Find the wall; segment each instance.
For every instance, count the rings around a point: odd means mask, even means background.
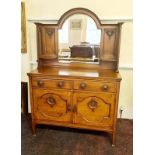
[[[36,21],[53,22],[50,20],[55,20],[59,19],[62,14],[71,8],[80,7],[88,8],[89,9],[96,13],[99,18],[106,22],[124,21],[125,23],[122,27],[121,45],[120,56],[120,72],[122,76],[122,81],[121,85],[120,94],[119,107],[123,106],[124,109],[122,117],[125,118],[133,118],[132,114],[133,110],[132,107],[133,103],[132,98],[132,87],[133,83],[132,78],[132,0],[121,0],[117,1],[113,0],[99,0],[95,1],[85,0],[77,0],[79,1],[71,0],[43,0],[45,1],[37,0],[26,0],[26,7],[27,29],[27,46],[28,54],[21,54],[22,60],[22,66],[21,79],[24,81],[29,81],[25,73],[31,70],[31,69],[37,67],[33,64],[32,66],[31,63],[32,62],[36,62],[37,53],[36,50],[36,34],[35,25],[31,22]]]

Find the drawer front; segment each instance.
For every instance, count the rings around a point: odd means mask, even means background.
[[[80,81],[75,81],[74,84],[74,89],[79,90],[97,91],[106,92],[116,92],[117,90],[116,83],[105,82],[99,81],[92,81],[78,80]]]
[[[54,79],[45,79],[37,78],[33,78],[32,81],[32,85],[33,87],[44,88],[50,88],[65,89],[71,89],[72,87],[72,82],[67,80],[62,80],[58,79],[60,80]]]

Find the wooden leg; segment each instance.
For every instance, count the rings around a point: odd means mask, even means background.
[[[112,147],[115,147],[115,135],[116,135],[114,131],[112,134]]]
[[[33,136],[36,136],[36,124],[33,120],[32,122],[32,132]]]

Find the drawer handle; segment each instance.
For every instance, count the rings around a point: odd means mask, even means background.
[[[93,112],[97,107],[97,102],[95,100],[91,99],[92,100],[88,102],[88,106]]]
[[[63,81],[59,81],[61,82],[58,82],[57,86],[60,88],[62,88],[64,86],[64,82]]]
[[[85,89],[86,88],[86,84],[85,83],[81,83],[80,85],[80,89]]]
[[[40,79],[37,83],[39,87],[42,87],[44,84],[43,80],[42,82]]]
[[[109,90],[108,89],[108,85],[106,84],[102,86],[102,90],[105,91]]]
[[[56,101],[53,97],[49,96],[51,97],[48,97],[47,101],[49,105],[53,107],[56,103]]]

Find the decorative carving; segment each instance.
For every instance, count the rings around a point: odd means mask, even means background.
[[[110,106],[111,101],[107,100],[107,97],[104,99],[100,97],[96,96],[88,96],[86,97],[79,97],[77,98],[77,102],[82,102],[87,99],[89,98],[93,98],[98,99],[105,103],[105,104],[109,104]],[[111,96],[110,94],[110,98],[111,100]],[[105,101],[105,99],[106,99],[106,100]]]
[[[41,96],[37,98],[37,105],[36,109],[38,112],[39,113],[43,116],[47,118],[57,118],[65,116],[69,110],[68,107],[68,103],[67,99],[63,98],[63,96],[58,95],[60,94],[51,93],[47,93],[45,94],[44,94]],[[59,104],[63,104],[65,106],[66,110],[60,111],[59,112],[57,111],[53,112],[55,111],[49,112],[47,111],[42,108],[43,106],[44,108],[48,105],[49,105],[54,108],[58,108],[57,107]],[[56,102],[57,97],[60,100],[62,101],[59,103],[60,102]],[[43,105],[44,104],[46,105]]]
[[[88,123],[90,123],[97,124],[102,122],[106,119],[110,119],[111,117],[111,107],[112,109],[111,104],[112,103],[109,99],[107,102],[107,97],[105,98],[104,99],[98,96],[91,96],[87,97],[83,97],[83,98],[81,97],[77,98],[77,105],[79,106],[80,103],[83,104],[85,103],[85,100],[89,99],[87,98],[92,98],[88,100],[90,101],[86,101],[88,102],[86,103],[89,108],[94,112],[94,116],[97,118],[98,116],[98,119],[96,120],[92,120],[88,118],[87,119],[87,115],[84,115],[86,114],[82,112],[77,110],[77,116],[84,120]],[[102,104],[105,104],[106,106],[105,108],[107,109],[107,113],[105,115],[103,112],[103,116],[99,116],[95,115],[98,113],[95,113],[95,109],[100,106],[100,109]],[[111,98],[111,95],[110,96]]]
[[[107,30],[105,31],[109,38],[110,40],[112,36],[115,32],[115,31],[110,29],[111,30]]]
[[[41,32],[41,28],[39,26],[38,28],[38,32]]]
[[[49,38],[51,36],[53,32],[51,28],[47,28],[45,29],[47,34],[48,34]]]

